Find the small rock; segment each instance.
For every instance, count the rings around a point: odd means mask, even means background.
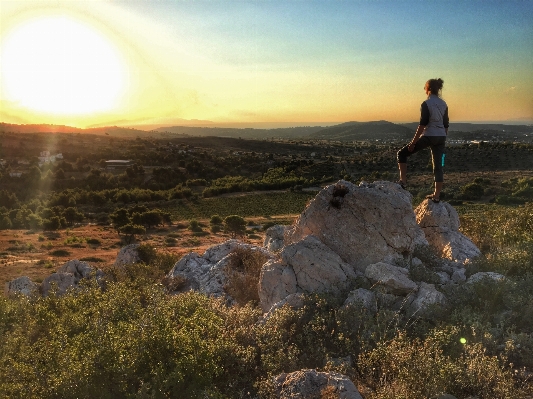
[[[362,306],[373,313],[377,312],[377,307],[376,298],[374,292],[362,288],[358,288],[358,289],[351,291],[348,297],[342,306],[346,307],[357,304]]]
[[[265,233],[265,238],[263,246],[268,250],[272,252],[276,252],[282,249],[284,245],[284,235],[286,230],[286,226],[282,225],[276,225],[267,229]]]
[[[260,304],[263,312],[269,312],[273,306],[289,296],[298,292],[297,281],[293,268],[278,261],[271,260],[263,264],[259,280],[259,292]]]
[[[11,295],[22,294],[22,295],[29,296],[36,292],[39,286],[36,283],[32,282],[30,278],[26,276],[22,276],[15,279],[7,283],[5,289],[7,295]]]
[[[288,374],[284,373],[274,378],[274,383],[278,399],[319,399],[323,397],[323,393],[326,389],[330,398],[349,399],[362,399],[362,397],[353,383],[349,378],[341,374],[335,373],[318,372],[312,369],[310,370],[301,370]]]
[[[365,272],[365,276],[371,280],[372,282],[381,284],[387,290],[391,293],[400,295],[408,293],[417,289],[416,283],[409,279],[399,267],[380,262],[368,266]]]
[[[429,307],[436,304],[443,305],[447,302],[446,298],[444,294],[437,290],[433,284],[429,284],[422,282],[419,287],[419,289],[415,298],[411,304],[410,308],[413,314],[424,315]]]
[[[470,284],[478,282],[484,279],[490,279],[494,281],[503,281],[506,277],[501,274],[493,272],[478,272],[468,278],[467,283],[468,284]]]
[[[440,284],[443,285],[448,284],[450,281],[450,277],[447,272],[439,271],[435,273],[439,276],[440,282]]]
[[[458,269],[454,271],[451,278],[454,282],[458,283],[462,283],[466,281],[465,269],[463,267],[462,269]]]

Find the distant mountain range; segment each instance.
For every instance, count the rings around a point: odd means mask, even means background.
[[[252,139],[280,138],[289,139],[312,139],[346,141],[379,139],[386,140],[409,140],[413,135],[418,125],[417,122],[398,124],[382,120],[367,122],[347,122],[328,127],[318,126],[307,126],[284,128],[261,129],[255,128],[243,128],[180,126],[161,127],[150,131],[115,126],[84,129],[66,126],[41,124],[21,125],[0,123],[0,132],[33,133],[72,133],[105,135],[115,137],[142,137],[171,138],[182,136],[213,136]],[[533,125],[523,125],[460,123],[451,123],[449,129],[450,137],[456,139],[489,140],[493,139],[506,140],[525,139],[530,142],[533,138]]]

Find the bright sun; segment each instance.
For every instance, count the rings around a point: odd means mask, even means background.
[[[87,24],[65,16],[49,16],[30,20],[17,26],[3,38],[0,59],[1,70],[0,72],[2,96],[20,107],[43,113],[61,115],[84,115],[108,111],[118,106],[126,85],[126,69],[116,49],[106,37]]]

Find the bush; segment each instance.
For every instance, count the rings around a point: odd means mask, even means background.
[[[460,194],[462,199],[471,200],[478,200],[483,196],[484,192],[484,187],[477,183],[470,183],[461,187],[461,192]]]
[[[59,250],[55,250],[51,252],[50,251],[50,255],[54,256],[65,257],[70,255],[71,253],[67,250],[61,249],[57,249]]]
[[[230,215],[224,219],[224,231],[230,233],[232,238],[234,238],[237,236],[241,236],[245,233],[246,229],[246,222],[241,216],[235,215]]]

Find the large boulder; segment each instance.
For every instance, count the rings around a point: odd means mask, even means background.
[[[6,295],[13,295],[20,294],[24,295],[29,296],[36,292],[39,286],[36,283],[32,282],[30,278],[26,276],[21,276],[11,281],[6,283],[5,289]]]
[[[228,241],[208,248],[202,256],[194,252],[189,253],[179,260],[169,272],[166,276],[170,278],[180,277],[184,279],[185,283],[180,291],[193,290],[198,291],[210,296],[217,296],[215,297],[227,296],[224,289],[226,282],[226,277],[224,273],[224,269],[229,262],[233,252],[240,250],[245,250],[262,253],[267,259],[273,257],[266,249],[248,244],[243,243],[236,240],[230,240]]]
[[[368,265],[386,260],[390,262],[395,259],[408,257],[418,245],[428,245],[422,230],[418,225],[411,205],[412,195],[395,183],[380,181],[370,184],[362,183],[358,186],[343,180],[325,188],[312,200],[299,217],[292,228],[288,229],[285,235],[285,245],[297,242],[309,235],[314,235],[344,261],[363,272]]]
[[[396,295],[404,295],[417,290],[417,286],[416,283],[409,279],[407,275],[407,270],[399,267],[382,262],[378,262],[367,267],[365,272],[365,276],[374,283],[380,285],[385,288],[386,291]]]
[[[471,240],[459,232],[460,223],[458,214],[452,206],[445,202],[435,203],[427,198],[415,209],[416,219],[419,225],[423,230],[427,240],[440,256],[463,264],[470,260],[477,257],[481,254],[479,250]]]
[[[41,292],[43,296],[48,296],[54,288],[57,295],[63,295],[68,291],[77,287],[76,278],[72,273],[57,272],[52,274],[44,279],[41,285]]]
[[[114,267],[120,267],[128,264],[132,264],[140,262],[141,260],[139,256],[138,251],[139,244],[130,244],[121,248],[114,263]]]
[[[274,378],[274,384],[278,399],[320,399],[326,397],[330,398],[349,399],[362,399],[362,397],[352,381],[347,377],[339,373],[318,372],[312,369],[296,371],[288,374],[284,373]]]

